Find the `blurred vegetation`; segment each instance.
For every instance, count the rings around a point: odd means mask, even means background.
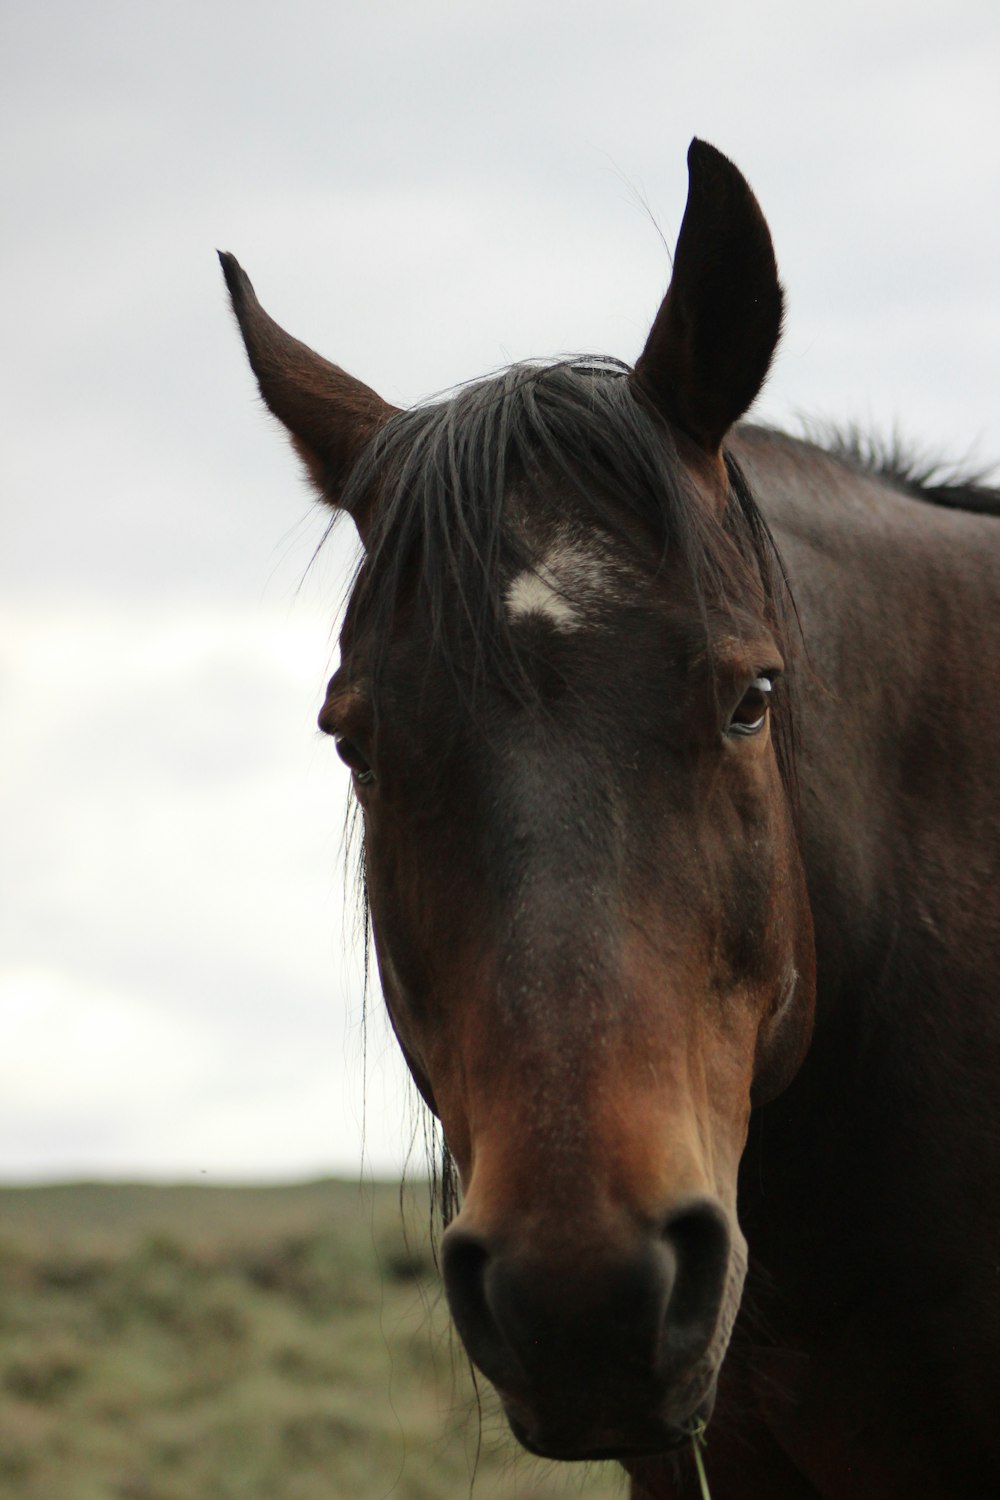
[[[483,1386],[481,1421],[466,1361],[451,1336],[427,1237],[427,1185],[407,1189],[328,1182],[266,1189],[84,1184],[0,1190],[0,1496],[7,1500],[453,1500],[543,1500],[575,1495],[605,1500],[625,1492],[616,1466],[547,1466],[527,1456],[509,1439],[493,1393]]]

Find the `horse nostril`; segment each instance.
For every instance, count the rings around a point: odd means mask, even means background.
[[[480,1319],[486,1311],[484,1281],[489,1252],[478,1238],[453,1226],[444,1235],[442,1246],[442,1274],[449,1302],[455,1322],[460,1325]]]
[[[720,1206],[707,1199],[689,1204],[671,1216],[664,1226],[663,1237],[674,1257],[674,1276],[665,1318],[664,1355],[669,1363],[674,1363],[708,1346],[718,1322],[728,1276],[730,1256],[730,1231],[727,1219]]]
[[[485,1244],[473,1233],[454,1225],[445,1232],[442,1243],[442,1275],[453,1322],[469,1356],[497,1384],[502,1385],[517,1373],[512,1353],[498,1326],[487,1297],[486,1285],[490,1254]]]

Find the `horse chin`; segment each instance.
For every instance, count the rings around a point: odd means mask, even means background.
[[[621,1462],[664,1454],[690,1443],[695,1432],[701,1430],[711,1417],[716,1397],[716,1382],[713,1377],[710,1389],[685,1410],[672,1401],[658,1411],[631,1411],[618,1422],[604,1413],[590,1422],[581,1419],[579,1408],[540,1415],[532,1411],[520,1400],[500,1395],[512,1434],[527,1451],[538,1457],[554,1461],[580,1462],[614,1460]]]

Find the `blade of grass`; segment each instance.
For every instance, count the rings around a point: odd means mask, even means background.
[[[705,1424],[702,1420],[693,1424],[690,1431],[692,1449],[700,1490],[701,1500],[711,1500],[702,1451],[706,1445],[705,1436]]]

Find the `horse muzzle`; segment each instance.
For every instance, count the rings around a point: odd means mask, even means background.
[[[618,1458],[665,1451],[684,1441],[693,1423],[710,1415],[718,1370],[742,1285],[742,1256],[734,1256],[729,1220],[720,1205],[708,1197],[689,1200],[672,1211],[657,1233],[623,1233],[597,1245],[571,1241],[539,1251],[537,1236],[522,1249],[513,1233],[487,1236],[459,1217],[443,1238],[442,1270],[453,1319],[470,1358],[497,1388],[516,1437],[532,1452],[554,1459]]]

